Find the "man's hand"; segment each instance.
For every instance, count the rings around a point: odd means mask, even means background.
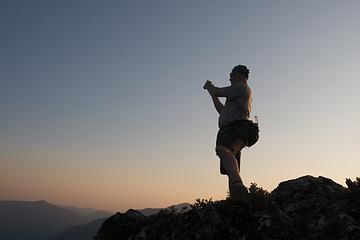
[[[207,89],[211,87],[212,86],[213,86],[212,82],[209,80],[208,79],[203,87],[205,89]]]
[[[204,86],[203,85],[204,90],[205,88],[211,96],[214,96],[214,91],[216,87],[214,86],[210,80],[207,80]]]

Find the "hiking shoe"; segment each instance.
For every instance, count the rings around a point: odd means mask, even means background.
[[[230,199],[236,201],[244,200],[248,194],[248,190],[247,189],[243,184],[242,182],[236,182],[229,185]]]

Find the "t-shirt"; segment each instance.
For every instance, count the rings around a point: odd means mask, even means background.
[[[226,92],[226,101],[224,107],[221,112],[219,118],[218,124],[220,129],[224,127],[230,123],[236,120],[249,120],[250,117],[252,98],[251,90],[247,84],[241,83],[237,83],[225,88]]]

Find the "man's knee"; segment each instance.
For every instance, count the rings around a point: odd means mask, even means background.
[[[216,146],[215,151],[216,151],[216,155],[220,156],[224,154],[225,153],[229,152],[229,150],[224,146]]]

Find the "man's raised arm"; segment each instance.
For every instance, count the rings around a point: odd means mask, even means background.
[[[212,90],[215,86],[213,85],[211,81],[208,80],[205,84],[203,88],[207,90],[211,96],[213,101],[213,103],[217,112],[220,114],[224,106],[221,102],[218,97],[212,94]]]
[[[214,96],[211,96],[214,104],[215,108],[219,114],[220,114],[224,106],[221,102],[218,97]]]
[[[239,91],[239,85],[233,85],[225,87],[216,87],[213,85],[212,85],[207,88],[207,89],[211,95],[212,96],[221,97],[225,97],[230,98],[230,99],[239,95],[241,95],[242,91]]]

